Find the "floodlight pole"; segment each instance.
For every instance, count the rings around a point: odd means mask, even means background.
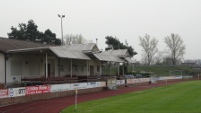
[[[62,22],[62,18],[66,17],[64,16],[66,15],[62,15],[58,14],[58,17],[61,18],[61,31],[62,43],[61,45],[64,45],[63,36],[63,29]]]

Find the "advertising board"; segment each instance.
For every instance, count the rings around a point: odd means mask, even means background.
[[[71,85],[69,84],[53,84],[55,85],[51,85],[50,93],[51,92],[59,92],[71,90]]]
[[[100,87],[106,87],[106,83],[107,82],[104,81],[100,82]]]
[[[8,96],[11,97],[24,96],[26,93],[25,87],[21,87],[17,88],[9,88],[8,91]]]
[[[117,85],[124,85],[125,84],[125,80],[117,80]]]
[[[87,88],[92,88],[99,87],[99,86],[98,82],[87,82]]]
[[[26,95],[35,94],[47,93],[50,92],[50,86],[48,85],[42,85],[38,86],[33,86],[25,87],[26,91]]]
[[[150,78],[136,78],[134,79],[127,79],[127,84],[141,83],[148,82],[150,81]]]
[[[87,83],[74,83],[72,84],[71,85],[71,89],[70,87],[71,90],[80,89],[87,89]]]
[[[7,89],[3,89],[1,90],[0,91],[0,98],[7,98],[8,96],[8,90]]]

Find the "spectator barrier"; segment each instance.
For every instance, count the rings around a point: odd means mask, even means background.
[[[62,84],[44,85],[33,86],[23,87],[13,88],[5,89],[1,89],[0,92],[0,99],[5,98],[16,97],[30,95],[39,94],[48,93],[61,92],[66,91],[70,91],[78,89],[88,89],[92,88],[105,87],[110,84],[107,84],[106,86],[106,81],[101,81],[103,82],[94,82],[76,83],[70,83]],[[140,83],[144,83],[152,81],[151,80],[151,78],[128,78],[130,79],[116,80],[116,86],[125,85]],[[191,78],[191,76],[167,76],[165,77],[158,77],[155,79],[160,80],[165,80],[178,79],[187,78]]]
[[[101,87],[106,87],[106,82],[89,82],[85,83],[79,83],[63,84],[46,85],[31,86],[25,87],[14,88],[4,89],[0,90],[0,98],[5,98],[14,97],[30,95],[38,94],[49,93],[58,92],[74,90],[79,89],[85,89]]]

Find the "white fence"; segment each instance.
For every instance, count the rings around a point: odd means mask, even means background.
[[[157,80],[165,80],[178,79],[182,79],[182,76],[165,76],[163,77],[157,77]]]
[[[106,87],[106,82],[102,81],[104,82],[95,82],[79,83],[63,84],[46,85],[32,86],[25,87],[13,88],[6,89],[0,90],[0,98],[5,98],[14,97],[30,95],[37,94],[47,93],[54,92],[58,92],[74,90],[79,89],[85,89],[101,87]]]
[[[5,98],[14,97],[30,95],[37,94],[45,93],[56,92],[68,91],[72,90],[83,89],[95,88],[100,87],[106,87],[106,82],[104,81],[102,82],[94,82],[78,83],[62,84],[46,85],[32,86],[24,87],[14,88],[4,89],[0,90],[0,98]],[[151,78],[134,78],[134,79],[116,80],[111,79],[111,80],[107,82],[110,83],[110,82],[112,83],[107,85],[114,85],[114,84],[118,86],[119,85],[132,84],[139,83],[143,83],[151,81]],[[184,77],[180,76],[167,76],[163,77],[157,77],[156,80],[164,80],[177,79],[181,79]],[[190,78],[189,76],[188,78]]]
[[[125,83],[129,84],[140,83],[149,82],[150,80],[150,78],[136,78],[134,79],[127,79],[127,82]]]

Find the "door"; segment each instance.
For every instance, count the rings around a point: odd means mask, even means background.
[[[92,65],[90,65],[90,75],[93,76],[94,74],[94,66]]]
[[[48,63],[47,67],[48,65],[47,69],[47,73],[48,77],[51,76],[51,64]],[[45,76],[46,74],[46,63],[45,65]]]

